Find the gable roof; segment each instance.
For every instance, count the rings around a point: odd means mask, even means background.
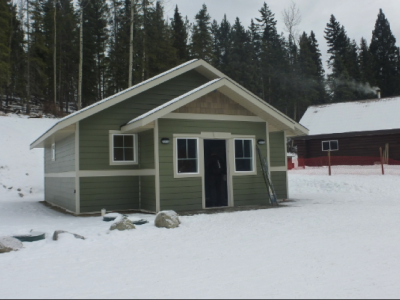
[[[357,132],[365,132],[398,129],[400,129],[400,96],[395,98],[373,99],[373,100],[349,102],[315,106],[310,106],[299,123],[306,127],[310,130],[310,135],[318,135],[342,133]]]
[[[145,126],[151,123],[157,119],[168,114],[185,105],[195,100],[216,90],[219,90],[224,93],[229,95],[234,101],[242,105],[250,111],[255,113],[263,119],[268,121],[271,125],[279,128],[283,128],[291,133],[290,135],[303,135],[307,134],[308,130],[277,110],[269,104],[253,95],[248,91],[238,85],[229,78],[217,78],[193,90],[170,101],[132,120],[127,124],[121,128],[122,132],[133,130],[137,128]]]
[[[60,131],[72,132],[76,123],[101,111],[128,99],[134,96],[142,93],[154,87],[172,79],[189,71],[195,70],[210,80],[210,82],[157,108],[151,111],[159,111],[171,104],[170,102],[176,102],[193,95],[198,95],[199,90],[203,90],[212,86],[214,90],[223,86],[216,86],[215,84],[225,79],[224,83],[229,82],[232,90],[233,85],[245,92],[253,99],[263,103],[262,110],[267,109],[271,111],[275,118],[288,125],[287,129],[290,130],[297,128],[297,135],[305,135],[308,131],[299,124],[294,121],[250,92],[241,87],[232,80],[227,78],[223,73],[213,67],[205,61],[196,59],[183,64],[179,66],[127,89],[76,112],[69,115],[61,119],[52,127],[31,144],[31,149],[43,147],[45,142],[49,139],[56,133]],[[145,113],[146,116],[153,113]]]

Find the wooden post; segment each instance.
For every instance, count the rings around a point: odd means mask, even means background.
[[[329,169],[329,176],[331,176],[331,153],[332,152],[328,151],[328,155]]]
[[[380,147],[380,153],[381,163],[382,171],[382,175],[384,175],[384,172],[383,159],[382,147]]]

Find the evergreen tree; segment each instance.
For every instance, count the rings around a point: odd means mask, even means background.
[[[399,82],[398,80],[400,72],[397,67],[399,62],[399,51],[396,45],[396,39],[392,33],[389,22],[381,9],[380,9],[373,33],[372,40],[370,46],[370,51],[374,59],[373,70],[376,80],[376,84],[382,89],[382,95],[387,97],[397,95],[400,93]]]
[[[202,59],[206,61],[211,63],[213,61],[212,40],[210,19],[211,19],[210,15],[208,14],[207,7],[204,3],[202,8],[196,16],[196,22],[193,28],[192,33],[191,56],[194,58]]]
[[[227,54],[226,61],[224,66],[226,74],[233,79],[243,86],[249,88],[249,81],[251,77],[251,56],[248,55],[251,51],[250,37],[250,33],[246,31],[241,23],[239,18],[236,18],[235,22],[232,28],[231,35],[232,44],[231,48]]]
[[[0,29],[1,27],[0,36],[0,108],[2,107],[3,95],[5,87],[9,81],[11,64],[10,66],[10,52],[11,52],[9,40],[11,32],[10,24],[12,16],[10,12],[10,4],[5,0],[0,0]]]
[[[105,57],[106,45],[108,38],[108,33],[107,22],[109,10],[108,6],[105,0],[87,0],[82,6],[84,7],[83,14],[84,21],[83,32],[83,85],[82,93],[83,107],[84,107],[103,99],[105,92]]]
[[[283,81],[281,79],[287,65],[287,59],[284,47],[285,41],[277,33],[275,16],[271,11],[265,2],[263,6],[260,10],[261,18],[257,19],[261,33],[261,45],[260,60],[263,97],[267,102],[272,104],[274,98],[277,106],[277,102],[283,99],[284,90],[282,85]]]
[[[376,84],[373,73],[373,58],[369,50],[369,48],[367,42],[363,37],[361,41],[359,48],[359,60],[360,74],[361,82],[364,82],[374,86]]]
[[[188,57],[188,50],[187,46],[188,40],[187,27],[180,13],[179,12],[178,6],[176,6],[175,11],[174,17],[172,21],[172,26],[173,36],[172,34],[173,42],[173,47],[176,49],[177,53],[178,59],[181,63],[187,61]]]
[[[9,80],[5,86],[6,102],[6,107],[11,99],[19,98],[22,99],[25,95],[25,89],[26,83],[25,79],[26,55],[24,49],[24,33],[21,20],[19,20],[17,12],[17,5],[12,5],[11,12],[12,15],[11,20],[11,24],[10,51],[10,75]]]
[[[148,78],[155,76],[176,66],[178,62],[177,50],[173,46],[173,32],[164,19],[164,9],[160,1],[156,1],[155,9],[150,11],[149,14],[150,21],[148,29],[147,47],[148,65]]]

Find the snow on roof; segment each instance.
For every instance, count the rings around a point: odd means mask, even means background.
[[[222,80],[222,78],[218,78],[216,79],[211,81],[195,89],[176,98],[160,106],[159,106],[152,110],[130,121],[127,125],[134,123],[147,117],[177,102],[201,90],[221,80]]]
[[[75,112],[61,119],[48,130],[35,140],[36,141],[31,144],[35,143],[38,140],[44,135],[48,132],[52,130],[55,126],[64,121],[82,113],[90,109],[106,102],[126,93],[137,88],[147,84],[150,82],[160,78],[173,72],[186,66],[198,61],[198,59],[194,59],[178,66],[165,72],[158,75],[149,79],[129,88],[111,96],[95,103],[82,109]]]
[[[309,135],[315,135],[354,132],[373,131],[383,130],[400,129],[400,96],[393,98],[389,98],[360,101],[314,106],[310,106],[299,123],[310,130]]]

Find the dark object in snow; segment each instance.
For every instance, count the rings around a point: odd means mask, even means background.
[[[118,213],[110,213],[103,216],[103,221],[108,222],[110,222],[115,221],[118,217],[123,216],[123,217],[127,217],[126,215],[122,215]]]
[[[169,229],[178,228],[181,223],[178,214],[174,211],[162,211],[157,214],[155,221],[155,226],[159,228],[165,228]]]
[[[45,233],[41,232],[37,232],[31,231],[29,234],[25,235],[15,235],[14,238],[15,238],[22,242],[34,242],[42,240],[46,239],[45,238]]]
[[[131,222],[135,225],[139,225],[137,226],[143,225],[149,223],[149,221],[143,219],[141,220],[137,221],[133,221]]]
[[[19,193],[19,195],[22,199],[24,196],[24,194],[23,193]]]
[[[19,240],[12,237],[0,237],[0,254],[3,253],[7,253],[13,251],[17,251],[23,248],[23,244]]]
[[[58,241],[60,233],[61,234],[65,234],[65,233],[73,235],[74,237],[78,239],[85,240],[85,237],[81,236],[77,234],[71,233],[66,231],[58,230],[59,231],[55,231],[53,235],[53,239],[54,241]]]
[[[110,228],[111,231],[116,230],[122,231],[136,229],[135,225],[126,217],[124,216],[122,216],[117,219],[117,220]]]

